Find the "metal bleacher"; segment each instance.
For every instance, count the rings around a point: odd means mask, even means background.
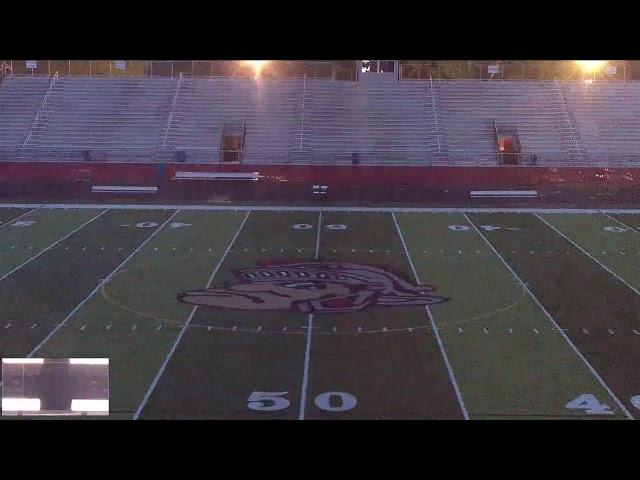
[[[477,81],[473,80],[370,82],[353,82],[314,78],[256,79],[246,78],[18,76],[9,76],[0,87],[0,158],[28,159],[78,157],[90,151],[92,159],[120,161],[175,161],[179,152],[187,162],[218,162],[223,125],[239,121],[247,128],[242,160],[249,163],[318,163],[349,164],[356,160],[363,164],[416,165],[498,165],[496,146],[495,123],[516,128],[524,158],[535,154],[539,165],[589,165],[607,162],[640,163],[636,153],[640,148],[640,82]]]
[[[223,122],[246,122],[247,136],[244,157],[246,161],[286,161],[288,152],[296,149],[300,142],[304,79],[263,80],[222,78],[204,79],[183,79],[176,100],[172,127],[167,137],[166,148],[170,150],[187,152],[187,158],[193,161],[210,161],[215,158],[220,144],[221,132]]]
[[[635,153],[640,152],[640,83],[633,82],[598,81],[594,82],[574,81],[563,83],[562,88],[565,93],[569,107],[572,112],[586,150],[594,156],[602,157],[609,155],[621,157],[633,157]]]
[[[28,131],[34,119],[40,108],[50,83],[50,77],[8,77],[4,81],[0,90],[0,147],[14,148],[21,147],[26,137]]]
[[[440,108],[440,119],[449,154],[458,159],[458,163],[476,163],[478,159],[486,159],[486,163],[495,164],[495,139],[493,121],[517,127],[523,154],[537,153],[543,155],[566,154],[570,152],[570,139],[563,135],[564,120],[555,90],[553,82],[503,81],[488,81],[459,80],[435,82]]]

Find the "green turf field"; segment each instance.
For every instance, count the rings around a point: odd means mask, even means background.
[[[108,357],[110,361],[110,418],[275,419],[631,419],[640,417],[640,214],[612,212],[450,210],[221,208],[105,206],[17,205],[0,207],[0,357]]]

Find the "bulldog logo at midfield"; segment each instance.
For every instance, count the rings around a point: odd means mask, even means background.
[[[178,295],[178,300],[185,303],[202,306],[246,310],[262,310],[293,309],[301,312],[327,314],[358,311],[374,306],[390,307],[395,306],[430,305],[444,302],[450,299],[434,294],[435,287],[427,285],[415,285],[384,269],[364,264],[324,262],[290,262],[286,263],[263,263],[255,268],[232,271],[236,279],[236,284],[223,288],[211,288],[187,291]]]

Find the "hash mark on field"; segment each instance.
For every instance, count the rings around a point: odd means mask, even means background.
[[[633,331],[636,335],[640,335],[640,331],[639,333],[636,329],[633,329]]]
[[[160,324],[156,329],[156,331],[159,331],[162,327],[164,325]]]
[[[7,329],[10,328],[12,324],[10,323],[9,323],[3,328]]]
[[[135,331],[137,328],[137,324],[134,324],[131,329],[133,331]]]
[[[587,329],[583,328],[582,330],[584,334],[588,335],[589,333],[589,331]]]
[[[80,328],[81,331],[84,331],[86,328],[86,323],[84,326],[83,324]]]
[[[286,332],[288,329],[287,325],[286,327],[285,325],[282,329],[283,332]]]
[[[30,330],[32,330],[37,327],[37,323],[35,323],[31,325]]]
[[[537,328],[533,328],[533,332],[534,331],[536,335],[539,334],[539,330],[538,332]]]

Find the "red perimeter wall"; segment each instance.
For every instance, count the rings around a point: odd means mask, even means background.
[[[478,190],[532,189],[600,192],[618,190],[634,190],[640,187],[640,168],[500,167],[334,166],[308,166],[302,165],[284,166],[252,165],[188,164],[61,162],[10,162],[0,162],[0,195],[7,197],[18,189],[25,193],[44,188],[90,193],[90,185],[157,186],[160,194],[169,197],[174,193],[196,187],[199,192],[214,191],[224,184],[250,184],[263,190],[277,189],[281,190],[306,188],[313,184],[327,184],[331,190],[358,187],[416,187],[437,189]],[[258,172],[260,180],[256,182],[204,181],[176,181],[172,179],[177,171],[208,172]]]

